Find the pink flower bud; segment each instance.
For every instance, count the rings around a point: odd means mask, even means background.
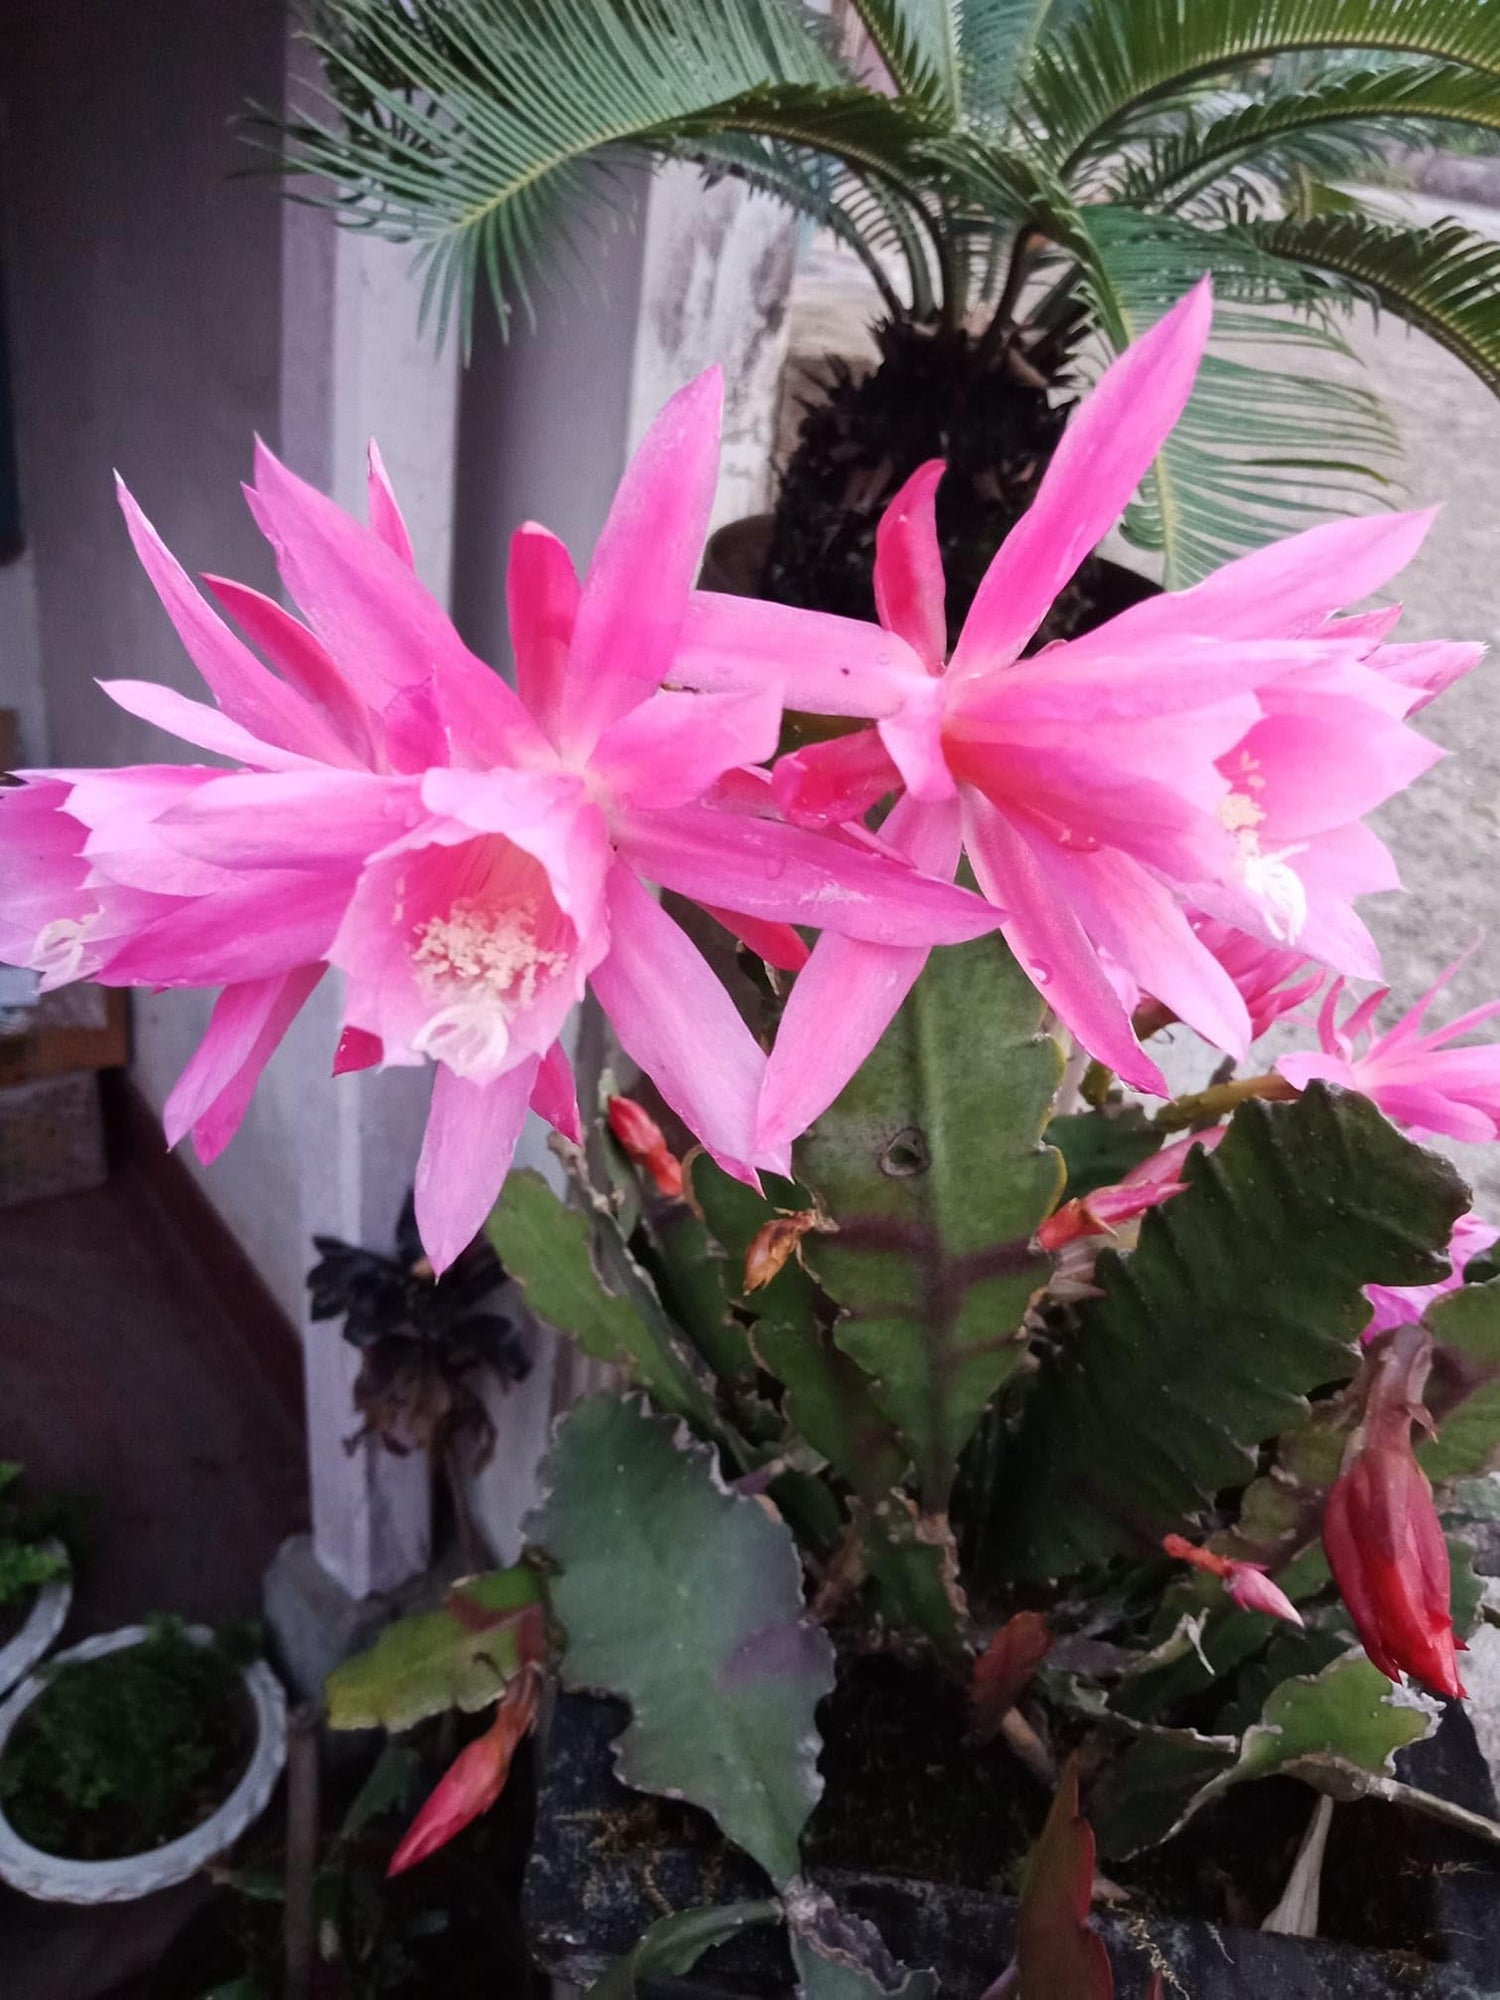
[[[1304,1621],[1299,1611],[1277,1584],[1266,1574],[1262,1565],[1241,1561],[1230,1562],[1230,1572],[1226,1579],[1226,1588],[1233,1602],[1242,1609],[1259,1612],[1302,1627]]]
[[[505,1786],[516,1747],[535,1724],[541,1685],[540,1669],[530,1664],[522,1666],[500,1700],[491,1727],[461,1751],[424,1803],[394,1853],[387,1870],[387,1880],[403,1872],[443,1847],[498,1800]]]
[[[608,1121],[612,1133],[631,1161],[649,1173],[659,1191],[668,1198],[679,1199],[683,1197],[683,1176],[680,1162],[670,1151],[660,1127],[638,1103],[626,1096],[614,1096],[608,1102]]]

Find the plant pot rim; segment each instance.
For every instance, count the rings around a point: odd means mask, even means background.
[[[20,1628],[6,1644],[0,1647],[0,1695],[6,1694],[42,1657],[55,1641],[64,1623],[71,1605],[73,1588],[70,1571],[39,1586],[30,1609]],[[66,1557],[67,1551],[61,1541],[49,1537],[38,1545],[46,1551]]]
[[[241,1669],[241,1677],[254,1714],[255,1741],[248,1764],[230,1794],[209,1817],[182,1837],[141,1853],[103,1861],[87,1861],[47,1853],[22,1840],[0,1809],[0,1880],[38,1900],[84,1905],[132,1901],[182,1882],[227,1849],[265,1809],[281,1772],[286,1750],[286,1700],[280,1681],[263,1660]],[[89,1639],[56,1655],[51,1665],[80,1664],[135,1646],[151,1636],[146,1625],[133,1625]],[[33,1673],[0,1704],[0,1755],[21,1717],[49,1684]],[[183,1629],[196,1644],[210,1644],[214,1635],[204,1626],[191,1625]]]

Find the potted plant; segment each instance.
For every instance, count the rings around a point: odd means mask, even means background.
[[[0,1879],[41,1900],[86,1904],[132,1900],[182,1881],[225,1851],[266,1807],[285,1755],[285,1704],[280,1683],[242,1638],[161,1619],[90,1639],[64,1652],[15,1690],[0,1709]]]
[[[1378,212],[1340,187],[1401,142],[1429,146],[1452,133],[1491,143],[1500,33],[1484,0],[1239,0],[1223,7],[1168,0],[958,0],[839,0],[829,16],[777,0],[668,0],[632,7],[574,0],[318,0],[309,29],[326,88],[278,137],[289,163],[350,222],[417,245],[438,327],[469,320],[485,292],[507,322],[589,207],[619,205],[618,160],[691,160],[814,217],[865,261],[881,361],[866,375],[831,357],[825,396],[811,407],[769,523],[720,531],[709,582],[867,618],[876,526],[886,506],[920,463],[947,461],[937,512],[954,636],[993,551],[1030,502],[1067,423],[1069,393],[1207,272],[1222,303],[1212,357],[1181,426],[1124,521],[1135,545],[1158,552],[1174,588],[1322,510],[1369,504],[1394,440],[1372,396],[1303,363],[1341,345],[1338,317],[1355,302],[1374,305],[1439,340],[1492,385],[1500,378],[1500,249],[1454,221],[1432,231]],[[1085,563],[1050,613],[1043,639],[1095,622],[1129,602],[1129,575]]]
[[[1111,1964],[1088,1915],[1099,1850],[1125,1992],[1171,1972],[1184,1921],[1220,1938],[1231,1969],[1269,1958],[1316,1991],[1347,1830],[1384,1811],[1376,1842],[1429,1901],[1376,1898],[1405,1955],[1435,1948],[1463,1978],[1466,1924],[1441,1918],[1451,1877],[1492,1898],[1493,1799],[1412,1761],[1461,1685],[1477,1592],[1444,1532],[1478,1510],[1462,1486],[1495,1452],[1499,1286],[1479,1257],[1495,1236],[1423,1133],[1500,1137],[1500,1065],[1489,1003],[1433,1027],[1444,984],[1394,1024],[1343,988],[1379,963],[1354,902],[1395,875],[1364,814],[1420,777],[1435,751],[1410,718],[1480,658],[1472,643],[1395,641],[1393,610],[1353,610],[1418,554],[1426,515],[1325,523],[1032,658],[1025,649],[1081,559],[1116,520],[1189,400],[1213,310],[1201,285],[1108,368],[987,573],[949,658],[932,464],[917,469],[880,523],[877,624],[692,591],[713,491],[719,386],[711,372],[676,395],[643,440],[582,582],[557,538],[527,523],[511,548],[516,686],[470,655],[411,571],[409,539],[376,456],[365,528],[261,453],[252,502],[310,624],[219,578],[213,587],[286,674],[278,679],[214,617],[126,498],[140,554],[222,707],[132,682],[115,697],[241,764],[173,776],[39,771],[0,803],[0,921],[24,960],[117,983],[227,981],[170,1117],[220,1146],[274,1043],[330,964],[346,973],[337,1069],[430,1063],[435,1094],[416,1182],[416,1222],[435,1272],[455,1266],[480,1225],[532,1306],[623,1382],[565,1414],[543,1469],[528,1561],[466,1582],[329,1682],[335,1725],[403,1727],[452,1707],[485,1717],[408,1827],[391,1867],[417,1867],[495,1801],[552,1688],[611,1700],[592,1715],[594,1789],[543,1827],[587,1846],[593,1877],[560,1871],[583,1900],[549,1935],[577,1971],[624,1950],[606,1993],[766,1929],[807,1995],[930,1990],[929,1959],[956,1993],[1018,1982],[1025,2000],[1104,2000]],[[611,1105],[609,1150],[562,1043],[571,1007],[588,990],[677,1123]],[[646,885],[677,892],[742,940],[757,969],[734,1001]],[[528,1106],[554,1126],[576,1200],[510,1168]],[[1174,1094],[1152,1049],[1168,1028],[1222,1055],[1203,1088]],[[778,757],[785,708],[869,725]],[[1250,1045],[1319,993],[1295,1051],[1255,1065]],[[637,1940],[604,1892],[636,1883],[657,1917]],[[150,900],[135,885],[167,848],[194,861]],[[1391,1983],[1390,1961],[1346,1957],[1350,1979]]]
[[[0,1462],[0,1695],[12,1687],[53,1644],[66,1618],[73,1591],[67,1550],[55,1534],[47,1509],[21,1501],[14,1490],[21,1475],[20,1465]]]

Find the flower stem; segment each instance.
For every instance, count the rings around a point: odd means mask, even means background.
[[[1297,1099],[1301,1092],[1275,1072],[1214,1084],[1201,1091],[1173,1099],[1158,1112],[1152,1121],[1154,1127],[1163,1131],[1175,1131],[1216,1122],[1253,1097],[1274,1102]]]

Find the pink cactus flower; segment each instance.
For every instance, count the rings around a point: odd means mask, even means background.
[[[1430,1006],[1461,966],[1462,959],[1449,966],[1417,1004],[1383,1035],[1374,1034],[1373,1019],[1389,993],[1382,988],[1355,1005],[1340,1024],[1337,1012],[1343,989],[1340,981],[1328,992],[1318,1018],[1319,1051],[1299,1052],[1278,1059],[1277,1071],[1299,1090],[1316,1077],[1369,1096],[1387,1117],[1417,1137],[1440,1136],[1473,1143],[1500,1138],[1500,1044],[1489,1042],[1450,1046],[1457,1038],[1500,1013],[1500,999],[1473,1008],[1441,1029],[1423,1031],[1423,1021]]]
[[[1365,1296],[1372,1306],[1372,1316],[1361,1337],[1367,1344],[1379,1334],[1395,1327],[1419,1322],[1432,1302],[1463,1286],[1465,1268],[1470,1261],[1492,1247],[1500,1236],[1500,1229],[1471,1211],[1457,1220],[1447,1249],[1451,1267],[1449,1276],[1431,1285],[1395,1287],[1372,1284],[1365,1287]]]
[[[1108,1236],[1133,1248],[1133,1232],[1121,1237],[1127,1226],[1185,1189],[1181,1172],[1194,1147],[1212,1153],[1227,1133],[1227,1125],[1187,1135],[1161,1148],[1127,1173],[1121,1182],[1095,1189],[1091,1194],[1063,1203],[1036,1233],[1038,1246],[1055,1252],[1083,1237]]]
[[[1208,332],[1211,300],[1203,284],[1110,367],[1072,420],[1032,506],[993,560],[951,659],[945,661],[944,587],[933,515],[941,463],[920,467],[893,502],[879,528],[875,587],[880,626],[821,619],[814,635],[805,612],[698,593],[672,673],[678,684],[719,690],[780,684],[791,707],[874,719],[876,728],[805,749],[776,766],[775,793],[788,815],[810,825],[851,821],[892,790],[905,793],[881,833],[929,874],[950,874],[964,849],[983,890],[1004,912],[1005,938],[1078,1043],[1134,1086],[1165,1094],[1165,1079],[1131,1033],[1130,994],[1143,991],[1228,1053],[1243,1055],[1253,1024],[1233,976],[1194,931],[1183,905],[1349,972],[1370,965],[1375,950],[1349,899],[1395,882],[1390,858],[1360,816],[1419,775],[1440,753],[1403,723],[1410,693],[1372,663],[1388,625],[1332,623],[1339,607],[1375,591],[1411,558],[1430,524],[1426,513],[1334,522],[1230,564],[1191,590],[1149,598],[1085,637],[1021,658],[1053,599],[1122,511],[1187,401]],[[771,1149],[808,1124],[850,1077],[921,971],[921,951],[860,948],[846,938],[821,941],[786,1007],[765,1089],[759,1137]]]
[[[1179,1535],[1169,1534],[1163,1538],[1162,1547],[1166,1554],[1222,1581],[1229,1597],[1241,1609],[1258,1612],[1301,1627],[1304,1621],[1299,1611],[1281,1588],[1267,1575],[1263,1564],[1227,1557],[1205,1547],[1195,1546]]]
[[[484,1221],[507,1170],[529,1104],[561,1130],[580,1137],[571,1070],[557,1037],[590,982],[626,1050],[727,1169],[748,1178],[768,1158],[754,1131],[766,1059],[706,962],[646,886],[680,890],[793,966],[804,953],[793,923],[838,930],[885,950],[979,937],[997,918],[982,899],[921,875],[883,841],[826,835],[736,810],[715,792],[725,774],[770,756],[779,734],[779,688],[705,695],[663,691],[706,533],[717,463],[720,380],[713,370],[668,402],[628,470],[582,586],[557,538],[530,523],[514,537],[507,585],[518,680],[514,690],[472,654],[410,568],[410,543],[377,455],[371,455],[370,528],[357,524],[261,450],[249,501],[307,626],[246,587],[211,578],[213,592],[279,672],[272,672],[207,606],[127,494],[121,499],[136,548],[217,706],[141,682],[106,687],[125,708],[239,768],[40,773],[0,802],[0,949],[56,981],[88,975],[110,984],[222,985],[208,1032],[165,1107],[169,1139],[191,1130],[205,1158],[229,1141],[269,1055],[328,965],[345,975],[345,1027],[335,1067],[436,1064],[433,1104],[417,1177],[418,1222],[435,1269],[446,1269]]]

